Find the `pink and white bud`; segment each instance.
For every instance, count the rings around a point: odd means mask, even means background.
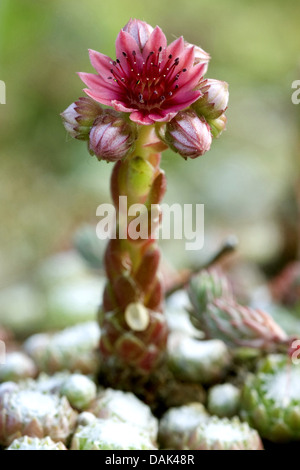
[[[90,131],[92,126],[94,122],[103,112],[101,106],[95,101],[88,97],[81,97],[75,102],[70,105],[61,115],[63,122],[65,128],[70,135],[75,138],[81,140],[88,140]]]
[[[195,112],[190,110],[180,112],[169,122],[166,125],[164,140],[170,147],[173,150],[185,158],[195,158],[202,155],[211,148],[212,137],[210,128],[206,121],[202,118],[199,118]]]
[[[150,36],[153,31],[153,27],[145,22],[135,19],[130,19],[130,20],[125,26],[122,30],[130,34],[135,40],[140,49],[141,53],[143,49]]]
[[[208,123],[211,129],[211,134],[212,132],[213,137],[218,138],[225,129],[226,131],[226,127],[227,119],[224,113],[221,116],[216,119],[210,120],[208,120]]]
[[[201,64],[205,64],[205,67],[203,71],[203,76],[207,71],[209,62],[211,57],[210,56],[208,53],[198,46],[185,42],[185,47],[186,49],[194,47],[194,65]]]
[[[203,115],[206,119],[216,119],[224,113],[227,108],[228,104],[229,96],[228,84],[226,82],[213,79],[207,79],[202,81],[201,81],[197,87],[203,94],[193,105],[193,108],[199,116]]]
[[[96,121],[93,126],[90,133],[89,149],[91,153],[96,155],[99,160],[104,160],[114,162],[122,159],[128,155],[133,149],[137,135],[136,125],[125,120],[118,112],[107,109],[103,113]]]

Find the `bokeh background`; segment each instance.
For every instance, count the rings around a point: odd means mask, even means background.
[[[168,179],[166,202],[205,203],[205,247],[198,253],[185,251],[181,242],[161,243],[167,258],[179,268],[207,258],[228,234],[236,234],[240,240],[239,253],[244,258],[268,267],[295,255],[297,236],[297,208],[295,196],[299,170],[299,106],[291,104],[292,82],[300,77],[300,47],[299,32],[300,2],[291,0],[254,0],[250,2],[234,0],[174,0],[170,1],[104,0],[0,0],[0,79],[5,81],[7,89],[6,105],[0,105],[1,182],[0,187],[0,285],[6,286],[24,279],[48,256],[71,247],[76,229],[87,223],[97,226],[96,208],[100,203],[109,201],[109,177],[113,166],[98,162],[88,154],[85,144],[67,137],[59,115],[67,106],[82,94],[82,84],[75,71],[92,71],[87,50],[93,48],[114,57],[114,43],[117,33],[131,17],[141,18],[154,26],[159,23],[170,41],[182,34],[187,41],[203,47],[212,57],[207,76],[227,81],[230,87],[230,101],[227,131],[213,143],[211,151],[201,158],[185,162],[180,156],[165,151],[162,163]]]

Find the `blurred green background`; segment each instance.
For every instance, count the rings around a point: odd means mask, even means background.
[[[267,264],[289,245],[292,253],[295,235],[296,213],[293,194],[299,171],[299,107],[291,103],[291,83],[299,77],[300,53],[299,27],[300,5],[299,1],[259,0],[249,2],[234,0],[181,0],[144,2],[136,0],[47,0],[0,0],[0,79],[5,81],[7,89],[6,105],[0,105],[0,146],[1,150],[0,219],[1,242],[0,247],[0,284],[7,285],[25,276],[45,257],[71,246],[73,233],[83,223],[97,224],[96,209],[99,204],[109,200],[109,178],[112,167],[89,156],[85,144],[67,137],[59,115],[67,106],[82,94],[82,84],[75,71],[92,71],[87,50],[91,48],[114,57],[114,42],[118,32],[132,16],[142,19],[154,26],[159,23],[170,41],[182,34],[187,41],[203,47],[212,57],[207,76],[227,81],[231,88],[227,130],[204,157],[186,162],[177,155],[165,151],[162,163],[168,178],[167,202],[205,203],[205,245],[201,253],[186,252],[180,242],[162,243],[169,259],[178,266],[206,257],[227,234],[234,233],[240,238],[240,255]]]

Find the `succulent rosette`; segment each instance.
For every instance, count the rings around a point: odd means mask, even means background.
[[[186,446],[190,435],[200,423],[207,422],[209,416],[203,405],[199,403],[191,403],[180,407],[171,407],[162,417],[159,426],[159,441],[161,448],[168,449],[183,450]]]
[[[14,450],[12,451],[19,450],[23,451],[44,450],[55,450],[53,451],[62,450],[68,450],[62,442],[54,442],[49,436],[44,438],[37,438],[26,436],[19,438],[14,440],[11,444],[6,450]]]
[[[52,373],[64,370],[77,371],[87,374],[96,372],[98,368],[97,356],[95,349],[99,341],[100,335],[100,331],[96,322],[86,322],[63,330],[54,334],[40,334],[34,335],[27,339],[24,345],[25,350],[34,361],[40,371]]]
[[[241,404],[241,415],[242,419],[247,420],[251,426],[258,430],[262,437],[275,442],[281,442],[298,441],[300,438],[300,372],[299,365],[291,363],[286,355],[269,355],[260,365],[257,374],[249,374],[242,391]]]
[[[169,337],[168,346],[168,363],[176,378],[186,381],[205,384],[209,384],[217,382],[225,376],[230,364],[230,354],[224,342],[217,340],[202,341],[179,333],[171,333]]]
[[[202,314],[206,311],[209,304],[216,299],[222,298],[225,300],[229,301],[233,300],[233,292],[228,278],[222,274],[220,270],[211,268],[210,270],[203,270],[198,274],[192,277],[189,283],[188,291],[190,300],[197,314],[197,316]]]
[[[281,348],[287,351],[291,340],[285,332],[267,312],[257,308],[253,308],[238,304],[235,300],[232,293],[227,280],[222,274],[215,272],[211,274],[204,271],[192,279],[189,285],[189,296],[194,309],[190,312],[191,318],[195,326],[205,332],[207,338],[214,338],[222,340],[231,348],[250,348],[257,349],[261,351],[273,352]]]
[[[5,363],[0,365],[0,382],[13,381],[17,381],[28,378],[34,378],[37,374],[37,369],[35,364],[33,360],[25,354],[21,352],[16,351],[6,354]]]
[[[65,397],[60,398],[56,395],[47,395],[35,390],[25,389],[14,389],[0,394],[0,444],[4,446],[10,445],[13,440],[22,436],[26,436],[42,438],[49,436],[53,441],[65,443],[75,427],[77,414],[71,407]]]
[[[80,411],[88,408],[91,403],[94,398],[95,400],[97,390],[96,385],[92,380],[85,376],[81,374],[73,374],[65,380],[62,385],[60,389],[60,394],[66,397],[72,407]]]
[[[156,449],[151,442],[148,433],[144,434],[140,429],[128,423],[117,421],[109,419],[105,420],[98,419],[85,426],[79,426],[72,437],[71,450],[154,450]]]
[[[212,417],[206,422],[200,423],[190,435],[186,449],[189,450],[263,450],[263,445],[259,435],[256,430],[251,428],[247,423],[241,421],[236,417],[231,419],[225,418],[221,419],[216,417]]]
[[[157,436],[158,424],[157,419],[153,416],[149,407],[135,396],[133,393],[128,392],[124,392],[117,390],[107,389],[102,392],[100,392],[88,410],[89,411],[99,418],[104,419],[117,419],[123,422],[129,423],[141,429],[145,433],[149,433],[150,436],[153,442],[156,442]]]
[[[240,401],[241,391],[231,383],[227,383],[223,384],[217,385],[211,387],[208,393],[208,401],[207,406],[208,410],[211,415],[215,415],[221,418],[226,417],[230,418],[238,415],[240,405]]]

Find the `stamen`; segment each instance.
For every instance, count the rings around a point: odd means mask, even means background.
[[[122,53],[125,58],[127,57],[127,56],[126,52],[123,51]]]

